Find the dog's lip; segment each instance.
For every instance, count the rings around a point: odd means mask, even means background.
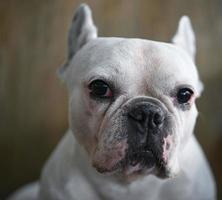
[[[113,165],[108,165],[108,163],[104,163],[102,164],[99,162],[92,162],[92,166],[100,173],[105,174],[109,174],[122,173],[126,175],[141,174],[146,174],[144,175],[152,174],[156,175],[161,178],[167,177],[166,176],[166,174],[167,162],[163,162],[165,161],[155,153],[155,151],[146,147],[142,149],[140,148],[130,152],[128,150],[123,158],[117,162],[112,164]]]
[[[108,168],[106,167],[93,164],[93,166],[96,170],[98,172],[102,174],[110,174],[114,173],[119,170],[119,163],[115,164],[112,168]]]
[[[140,161],[139,160],[134,162],[134,163],[128,161],[127,164],[125,160],[122,160],[114,165],[112,168],[108,168],[94,165],[94,167],[99,173],[109,175],[122,173],[123,174],[126,176],[137,175],[149,175],[153,174],[162,179],[169,178],[170,176],[167,169],[166,165],[167,164],[160,161],[155,160],[152,164],[153,165],[147,166],[145,165]]]
[[[149,150],[139,150],[141,151],[136,151],[129,153],[128,154],[122,162],[123,169],[126,170],[131,169],[128,171],[139,171],[143,168],[148,168],[152,167],[155,163],[155,161],[154,154]],[[147,162],[149,162],[149,167]]]
[[[134,158],[130,160],[130,164],[132,165],[136,165],[139,161],[140,163],[142,158],[143,159],[146,157],[154,158],[154,154],[152,150],[148,150],[149,149],[145,150],[142,150],[137,152],[133,152],[131,157],[132,157]]]
[[[157,156],[153,150],[149,149],[150,150],[139,151],[134,153],[139,155],[138,159],[131,160],[126,158],[125,159],[122,163],[123,170],[124,174],[128,175],[135,174],[144,174],[149,175],[147,174],[152,174],[156,175],[161,178],[165,178],[167,177],[166,172],[167,171],[166,169],[167,163]]]

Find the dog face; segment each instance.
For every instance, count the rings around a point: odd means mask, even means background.
[[[78,141],[85,148],[94,167],[101,173],[116,173],[128,178],[147,175],[151,173],[163,178],[175,176],[179,170],[179,156],[193,130],[197,115],[195,100],[200,94],[201,86],[194,62],[195,46],[194,36],[188,17],[183,17],[180,21],[178,30],[171,44],[139,39],[111,38],[98,38],[96,28],[93,23],[90,8],[86,5],[81,5],[74,16],[69,35],[69,54],[67,63],[60,70],[60,75],[68,87],[70,99],[69,120],[70,126]]]

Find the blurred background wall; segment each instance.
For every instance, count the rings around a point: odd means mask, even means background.
[[[40,169],[54,147],[62,136],[67,127],[67,97],[65,89],[56,76],[56,69],[64,62],[66,55],[66,39],[68,29],[74,10],[82,1],[72,0],[9,0],[0,2],[0,178],[0,200],[20,186],[38,178],[40,174]],[[214,172],[217,182],[219,196],[222,200],[222,80],[222,0],[170,0],[166,1],[160,0],[91,0],[87,1],[92,8],[95,22],[99,29],[99,36],[112,36],[139,37],[157,40],[169,41],[176,30],[177,24],[180,17],[185,14],[190,16],[197,36],[197,63],[201,77],[205,85],[205,90],[202,97],[198,102],[200,114],[196,130],[196,134],[206,153]]]

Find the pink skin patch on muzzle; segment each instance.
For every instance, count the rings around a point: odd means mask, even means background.
[[[122,140],[124,141],[117,142],[113,145],[106,148],[108,149],[102,149],[96,152],[96,153],[93,160],[93,165],[100,171],[108,172],[113,170],[113,169],[116,165],[120,161],[124,158],[126,153],[126,149],[128,148],[128,145],[126,140]]]
[[[164,137],[163,152],[163,158],[164,162],[168,162],[167,161],[169,157],[169,153],[170,147],[172,145],[173,139],[172,135],[168,135],[165,139]]]

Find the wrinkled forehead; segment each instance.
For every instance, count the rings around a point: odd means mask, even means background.
[[[104,76],[113,79],[124,79],[129,82],[132,81],[146,81],[148,85],[150,81],[157,86],[165,80],[168,85],[183,84],[189,84],[195,86],[197,84],[198,78],[196,68],[190,57],[182,50],[171,44],[139,39],[106,38],[98,38],[86,45],[79,51],[74,59],[73,65],[79,65],[76,69],[81,71],[75,73],[87,72],[87,76]]]

